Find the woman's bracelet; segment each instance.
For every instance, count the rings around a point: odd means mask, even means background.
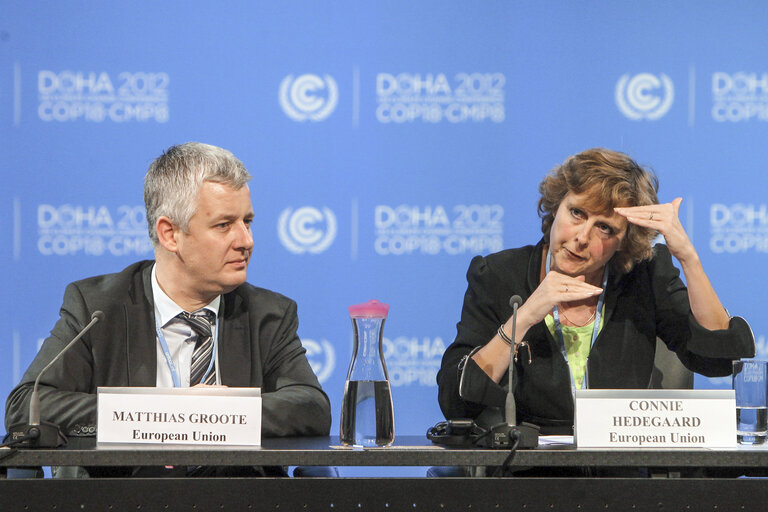
[[[518,353],[518,349],[524,346],[528,349],[528,363],[531,364],[532,362],[532,355],[531,350],[529,345],[526,341],[522,341],[518,344],[515,344],[511,338],[507,335],[503,328],[504,324],[501,324],[497,331],[498,336],[509,346],[513,347],[514,355],[514,361],[517,362]]]
[[[502,340],[508,345],[511,346],[514,344],[513,340],[507,335],[503,328],[505,324],[501,324],[498,329],[497,333]]]

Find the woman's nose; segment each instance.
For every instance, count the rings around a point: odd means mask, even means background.
[[[575,239],[578,243],[582,245],[586,245],[589,241],[590,234],[592,230],[590,225],[588,223],[584,223],[578,227],[575,235]]]

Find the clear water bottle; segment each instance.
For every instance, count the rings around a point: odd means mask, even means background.
[[[393,406],[390,385],[382,348],[383,325],[388,313],[389,305],[373,300],[365,303],[350,306],[349,310],[354,328],[354,345],[344,391],[341,415],[340,436],[342,444],[356,446],[387,446],[394,442],[394,427]]]

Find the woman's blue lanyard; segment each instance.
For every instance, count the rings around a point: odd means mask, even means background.
[[[590,353],[599,332],[606,289],[608,281],[609,268],[606,263],[602,283],[602,291],[599,297],[596,310],[590,347]],[[556,304],[553,309],[554,328],[559,344],[561,352],[566,362],[569,372],[571,383],[572,394],[575,394],[575,381],[569,363],[561,325],[559,318],[558,306]],[[582,389],[589,389],[588,370],[588,362],[589,356],[587,356],[585,367],[585,371]],[[548,249],[546,260],[546,274],[550,273],[550,264],[551,254],[549,248]]]
[[[181,383],[180,378],[172,357],[166,340],[162,332],[160,325],[160,321],[156,313],[155,317],[156,329],[156,333],[173,380],[174,387],[181,387]],[[217,316],[216,327],[214,331],[213,346],[211,358],[209,366],[200,382],[204,382],[206,377],[209,375],[213,368],[217,357],[217,345],[219,329],[219,322]]]

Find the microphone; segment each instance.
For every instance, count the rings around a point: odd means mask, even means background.
[[[511,349],[508,375],[509,387],[505,403],[505,415],[508,427],[516,427],[516,405],[513,391],[514,361],[515,352],[516,320],[518,308],[523,302],[522,298],[518,295],[513,295],[509,300],[509,305],[513,308],[512,321],[512,330],[510,338],[514,341]]]
[[[519,295],[513,295],[508,302],[513,309],[511,338],[512,342],[508,373],[509,387],[505,402],[505,417],[506,421],[493,426],[490,430],[491,439],[490,444],[491,448],[511,449],[513,452],[518,449],[530,449],[538,446],[539,426],[524,422],[518,426],[516,420],[516,405],[514,395],[513,381],[515,366],[515,344],[517,312],[523,301]]]
[[[34,384],[29,404],[28,423],[10,427],[9,437],[11,441],[31,447],[56,447],[66,443],[66,439],[57,425],[40,421],[40,401],[38,389],[40,380],[44,373],[48,370],[79,340],[97,323],[104,320],[105,316],[102,311],[98,310],[91,315],[91,320],[38,374]]]

